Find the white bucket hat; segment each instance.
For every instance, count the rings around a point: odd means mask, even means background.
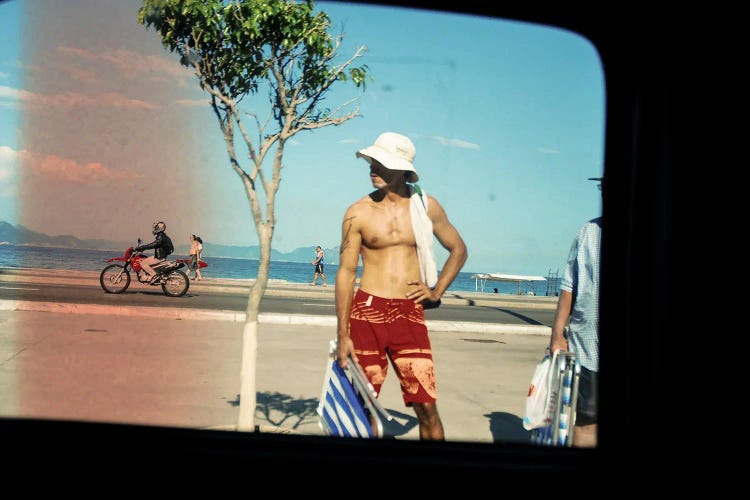
[[[356,157],[363,158],[369,162],[374,159],[388,169],[393,170],[400,170],[409,172],[406,177],[407,182],[417,182],[419,177],[413,164],[416,152],[415,147],[411,140],[407,137],[401,134],[390,132],[385,132],[380,135],[372,146],[367,147],[357,152]]]

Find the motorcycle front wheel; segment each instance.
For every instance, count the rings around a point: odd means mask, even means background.
[[[117,264],[111,264],[104,268],[100,274],[100,285],[106,293],[117,294],[124,292],[129,287],[131,279],[128,271],[123,265]]]
[[[179,297],[184,295],[188,291],[190,282],[188,277],[183,271],[175,270],[166,276],[164,283],[162,283],[162,289],[165,295],[172,297]]]

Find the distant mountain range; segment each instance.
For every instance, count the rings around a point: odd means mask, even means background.
[[[82,240],[72,235],[62,235],[52,236],[30,230],[20,224],[15,226],[5,221],[0,221],[0,245],[5,244],[35,246],[43,246],[85,249],[122,251],[136,242],[116,241],[97,239]],[[258,259],[260,255],[260,246],[234,246],[214,244],[204,241],[204,253],[206,257],[217,257]],[[294,262],[309,262],[313,259],[316,246],[298,248],[287,253],[271,249],[271,260]],[[324,249],[326,256],[325,262],[329,264],[337,263],[332,257],[338,255],[339,247]],[[187,255],[190,246],[186,244],[175,244],[175,255]]]

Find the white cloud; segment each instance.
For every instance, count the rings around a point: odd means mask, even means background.
[[[210,99],[205,98],[203,99],[179,99],[175,101],[175,105],[176,104],[180,106],[191,107],[208,107],[210,104]]]
[[[0,86],[0,99],[4,99],[20,101],[27,101],[33,99],[34,94],[26,91],[5,86]]]
[[[480,145],[466,141],[459,139],[455,139],[447,138],[439,136],[432,137],[440,144],[445,146],[459,148],[461,149],[480,150]]]
[[[17,155],[16,151],[12,148],[8,146],[0,146],[0,161],[8,159],[14,159]]]
[[[539,152],[545,154],[560,154],[560,151],[552,148],[549,148],[543,147],[538,149]]]
[[[71,59],[96,63],[103,63],[115,67],[125,78],[130,79],[149,77],[157,81],[170,80],[184,83],[193,76],[189,69],[181,65],[177,61],[158,56],[148,55],[132,51],[119,49],[113,50],[103,50],[91,51],[79,48],[58,46],[55,50]]]
[[[139,178],[140,174],[124,171],[118,171],[97,162],[80,163],[75,160],[54,155],[43,155],[23,150],[18,151],[6,146],[0,146],[0,180],[12,176],[15,170],[23,168],[30,176],[64,183],[85,184],[90,182],[129,178]]]
[[[156,105],[142,100],[130,98],[118,92],[112,92],[95,94],[72,92],[68,92],[53,94],[40,94],[0,85],[0,106],[7,106],[21,101],[26,105],[41,107],[73,107],[104,106],[118,108],[153,109],[158,109]]]
[[[60,71],[64,72],[71,82],[84,83],[97,89],[107,89],[109,85],[105,79],[120,82],[124,80],[148,80],[164,85],[185,87],[193,83],[194,76],[189,69],[182,66],[176,60],[122,49],[90,51],[73,47],[57,46],[55,51],[62,56],[52,63]],[[158,109],[162,107],[145,99],[130,97],[120,92],[82,92],[76,91],[42,94],[0,85],[0,108],[18,109],[20,103],[27,107],[34,106],[41,110],[50,107],[78,107],[101,106],[116,108],[143,109]],[[206,100],[184,99],[176,102],[182,106],[206,106]],[[43,70],[38,66],[19,66],[21,70],[29,74],[38,74]],[[0,73],[0,81],[9,75],[7,73]]]
[[[15,161],[17,157],[16,151],[7,146],[0,146],[0,183],[11,180],[15,175],[16,168],[15,165]]]

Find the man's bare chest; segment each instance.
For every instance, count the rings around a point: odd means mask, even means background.
[[[366,212],[361,231],[363,244],[369,248],[380,248],[397,245],[415,245],[415,241],[409,208],[408,206],[396,208],[375,208]]]

